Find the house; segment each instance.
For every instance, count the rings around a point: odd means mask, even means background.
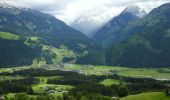
[[[49,87],[48,86],[44,86],[43,89],[43,91],[45,91],[49,90]]]
[[[0,100],[5,100],[5,97],[4,96],[0,96]]]
[[[49,89],[48,94],[52,94],[55,93],[55,90],[50,90]]]
[[[119,100],[119,97],[112,97],[112,100]]]

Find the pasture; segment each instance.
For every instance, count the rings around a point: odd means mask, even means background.
[[[161,92],[151,92],[147,93],[143,93],[135,95],[130,95],[124,98],[119,99],[121,100],[170,100],[170,97],[165,95],[165,93]]]
[[[121,81],[119,80],[108,78],[109,79],[105,79],[99,83],[106,86],[110,86],[114,84],[118,85]]]
[[[85,65],[68,65],[70,66],[66,66],[65,69],[71,70],[76,71],[74,70],[78,70],[82,73],[86,75],[101,75],[116,74],[122,76],[128,77],[145,78],[151,78],[159,80],[170,80],[170,69],[166,68],[131,68],[125,67],[109,66],[101,66]],[[161,70],[163,71],[160,71]]]

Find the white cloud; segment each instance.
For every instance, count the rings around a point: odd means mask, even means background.
[[[24,7],[36,9],[44,12],[49,13],[53,15],[70,25],[71,24],[82,16],[85,21],[82,21],[85,23],[87,19],[89,25],[89,20],[91,20],[91,24],[96,27],[98,27],[107,22],[113,17],[117,15],[126,7],[130,5],[134,5],[134,4],[138,5],[144,9],[148,12],[154,8],[164,3],[169,2],[170,2],[170,0],[0,0],[0,1],[4,1],[7,3],[15,5],[15,6]]]

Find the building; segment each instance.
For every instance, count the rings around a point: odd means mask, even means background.
[[[119,100],[119,97],[112,97],[112,100]]]

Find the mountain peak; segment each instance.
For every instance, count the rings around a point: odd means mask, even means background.
[[[142,18],[147,14],[145,10],[136,5],[131,5],[133,6],[129,6],[126,8],[125,9],[122,13],[130,13],[134,15],[139,18]]]

